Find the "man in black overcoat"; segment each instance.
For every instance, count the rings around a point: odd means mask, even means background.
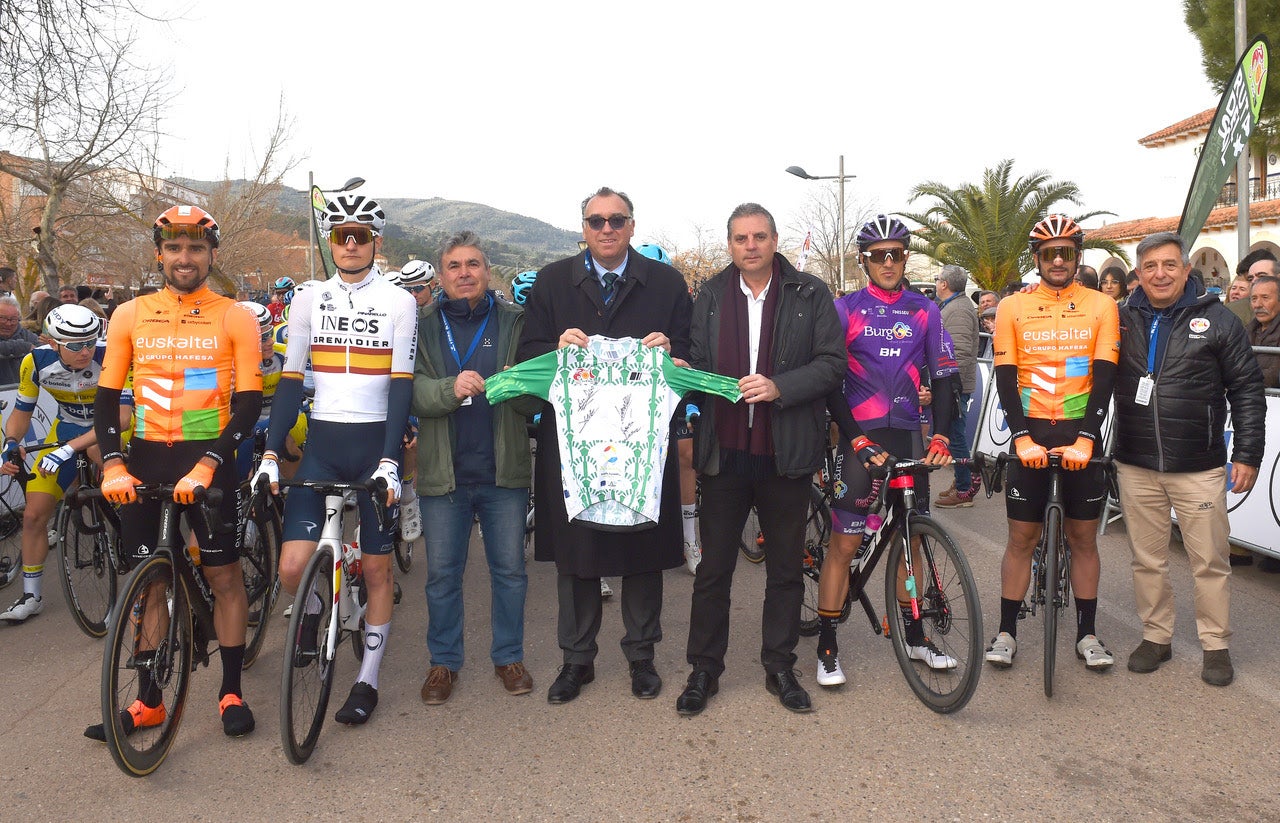
[[[555,417],[548,404],[540,419],[534,476],[535,520],[535,560],[556,561],[559,608],[557,635],[564,663],[547,696],[552,704],[571,702],[592,679],[602,612],[600,577],[622,576],[621,608],[625,631],[621,646],[630,667],[633,695],[644,700],[658,696],[662,682],[653,664],[655,644],[661,639],[662,572],[684,564],[676,442],[669,442],[658,525],[631,532],[606,531],[567,519]],[[626,194],[602,187],[582,203],[583,231],[588,249],[573,257],[554,262],[540,271],[526,304],[526,322],[516,358],[523,361],[569,345],[586,345],[589,335],[640,339],[646,346],[661,346],[679,360],[689,357],[691,301],[685,279],[673,267],[645,257],[629,247],[635,224],[633,206]]]

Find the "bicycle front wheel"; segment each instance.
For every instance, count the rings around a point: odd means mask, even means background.
[[[976,584],[964,555],[946,531],[929,516],[912,515],[908,540],[900,528],[894,536],[885,562],[885,586],[890,636],[896,657],[909,685],[922,702],[936,712],[946,714],[962,709],[973,695],[979,680],[983,657],[982,617]],[[899,572],[908,546],[918,542],[914,566],[915,587],[919,607],[922,638],[919,646],[908,642],[907,625],[899,604]]]
[[[124,773],[137,777],[148,775],[162,763],[174,740],[182,715],[192,669],[193,645],[191,615],[187,590],[177,577],[170,557],[154,556],[141,563],[127,579],[121,596],[112,610],[104,653],[101,683],[101,706],[106,743],[113,758]],[[131,718],[130,707],[136,708]]]
[[[321,546],[308,563],[300,582],[288,626],[280,695],[281,739],[286,757],[294,764],[304,764],[312,753],[322,727],[333,683],[335,661],[326,652],[327,633],[333,614],[332,578],[334,557],[331,549]],[[313,614],[308,615],[306,604],[310,598]],[[320,610],[315,614],[315,600],[318,596]]]
[[[97,501],[89,501],[80,506],[64,506],[58,516],[56,528],[58,536],[58,557],[66,600],[76,625],[90,637],[101,638],[107,633],[107,619],[117,595],[117,569],[116,560],[120,537],[114,525],[103,513]]]
[[[1062,546],[1061,525],[1061,511],[1051,508],[1047,513],[1043,538],[1045,545],[1044,561],[1045,565],[1044,652],[1044,692],[1047,698],[1053,696],[1053,681],[1055,676],[1059,610],[1065,605],[1063,601],[1063,592],[1060,585],[1061,561],[1060,553]]]
[[[240,561],[248,603],[247,633],[243,668],[248,670],[252,666],[260,652],[265,639],[267,626],[275,604],[281,535],[279,521],[272,514],[254,511],[248,514],[242,525],[242,540]]]
[[[5,588],[20,576],[22,564],[21,551],[22,513],[7,509],[0,517],[0,589]]]
[[[803,557],[804,593],[801,610],[800,636],[815,636],[819,630],[818,608],[820,575],[831,533],[831,512],[820,489],[815,486],[810,489],[811,495],[805,531],[805,549]],[[847,597],[841,621],[848,617],[849,602]]]

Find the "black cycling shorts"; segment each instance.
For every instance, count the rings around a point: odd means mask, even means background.
[[[134,438],[130,443],[127,470],[144,483],[175,483],[188,473],[216,441],[190,441],[168,444]],[[237,480],[234,461],[227,461],[214,472],[213,487],[222,490],[222,502],[209,519],[213,537],[212,544],[200,528],[194,529],[199,543],[201,564],[208,567],[226,566],[238,561],[240,532],[237,526]],[[136,562],[153,555],[156,548],[162,503],[158,500],[141,500],[119,508],[123,549]]]
[[[380,461],[386,426],[384,422],[358,423],[338,423],[313,419],[309,425],[308,444],[300,461],[295,480],[324,480],[354,483],[367,481],[377,468]],[[291,487],[286,498],[283,535],[285,541],[301,540],[317,542],[325,520],[324,496],[306,488]],[[358,541],[363,554],[384,555],[392,552],[399,529],[399,505],[390,508],[387,529],[379,530],[372,495],[361,492],[358,496],[359,513],[361,526]]]
[[[1011,442],[1010,451],[1015,457],[1008,463],[1005,484],[1007,518],[1021,522],[1038,523],[1043,520],[1048,498],[1050,473],[1048,469],[1029,469],[1016,459],[1016,449]],[[1062,471],[1062,488],[1065,516],[1073,520],[1088,521],[1098,519],[1107,493],[1103,466],[1091,464],[1084,469],[1077,471]],[[1035,442],[1048,449],[1074,444],[1081,428],[1078,421],[1052,421],[1035,418],[1027,418],[1028,433]]]
[[[857,535],[863,532],[872,489],[872,480],[867,470],[854,452],[850,442],[842,439],[839,446],[834,474],[834,494],[831,508],[833,533]],[[868,438],[895,457],[906,459],[921,459],[925,453],[921,433],[918,429],[876,429],[865,433]],[[928,514],[929,493],[928,473],[916,474],[916,511]]]

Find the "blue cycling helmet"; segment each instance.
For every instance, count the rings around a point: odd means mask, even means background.
[[[894,241],[902,243],[905,249],[909,245],[910,231],[905,224],[896,218],[888,215],[881,214],[863,224],[858,233],[856,240],[859,252],[863,252],[872,244],[884,241]]]
[[[512,288],[513,302],[518,305],[524,305],[533,286],[537,277],[537,271],[529,270],[520,273],[513,278],[512,283]]]
[[[643,244],[636,249],[639,253],[649,258],[668,265],[672,265],[672,260],[666,252],[661,246],[654,244]]]

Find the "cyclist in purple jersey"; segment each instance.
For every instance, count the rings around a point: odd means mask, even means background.
[[[843,391],[853,416],[864,430],[883,428],[910,428],[918,425],[920,417],[919,394],[921,383],[921,363],[926,364],[933,380],[957,374],[958,370],[950,342],[945,336],[938,307],[924,295],[905,289],[889,292],[872,282],[866,288],[837,299],[835,305],[845,336],[848,365]]]
[[[833,688],[846,682],[838,660],[836,627],[848,590],[848,569],[862,542],[869,504],[876,493],[866,466],[883,463],[889,454],[939,465],[950,464],[948,426],[936,427],[927,447],[920,438],[922,368],[930,377],[934,420],[950,421],[954,406],[958,371],[949,337],[943,328],[939,309],[926,296],[905,287],[905,266],[910,232],[900,220],[882,214],[862,226],[857,238],[859,254],[870,281],[866,288],[834,301],[844,331],[847,366],[842,393],[829,396],[828,407],[841,432],[841,447],[837,460],[832,511],[833,529],[819,584],[818,684]],[[938,650],[924,635],[921,621],[912,617],[909,604],[903,608],[908,655],[934,669],[955,668],[956,661]],[[917,489],[918,508],[924,511],[928,500],[927,481],[922,476]],[[904,601],[900,568],[899,599]]]

